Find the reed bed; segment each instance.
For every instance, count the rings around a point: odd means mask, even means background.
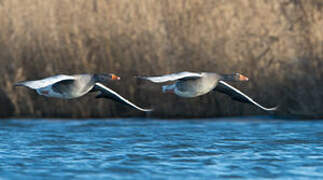
[[[134,75],[157,75],[182,71],[207,71],[223,73],[241,72],[250,78],[249,82],[232,84],[267,106],[280,105],[279,111],[273,113],[280,116],[323,117],[323,61],[323,2],[319,0],[279,0],[275,1],[259,0],[228,0],[222,1],[206,0],[65,0],[0,0],[0,49],[1,74],[0,83],[3,94],[7,95],[9,100],[1,104],[3,112],[9,103],[14,108],[7,116],[24,117],[67,117],[71,118],[88,117],[126,117],[139,116],[180,118],[185,117],[207,117],[253,115],[267,114],[254,107],[235,102],[223,95],[213,93],[193,99],[184,99],[161,93],[159,85],[136,80]],[[91,95],[72,100],[48,99],[26,89],[13,87],[13,83],[22,80],[31,80],[62,73],[66,74],[83,73],[111,73],[116,73],[122,77],[122,81],[109,83],[109,86],[139,105],[156,109],[153,113],[147,114],[133,110],[108,100],[96,99]]]

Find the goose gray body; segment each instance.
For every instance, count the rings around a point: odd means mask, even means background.
[[[79,74],[75,75],[59,75],[53,76],[39,80],[21,82],[14,84],[17,86],[22,86],[30,88],[35,90],[38,94],[43,96],[56,98],[69,99],[77,98],[83,96],[91,91],[97,91],[101,93],[96,97],[101,98],[107,98],[112,99],[123,104],[131,107],[141,111],[153,111],[150,109],[144,109],[137,106],[126,99],[111,89],[100,83],[103,82],[107,82],[111,80],[119,80],[120,78],[113,74]]]
[[[80,97],[86,94],[95,86],[96,82],[96,81],[93,75],[85,74],[81,74],[83,75],[74,75],[74,79],[72,80],[63,80],[52,85],[51,87],[53,92],[58,96],[55,97],[59,98],[70,99]],[[47,95],[45,94],[44,94],[45,96]]]
[[[220,77],[217,74],[213,73],[201,73],[201,77],[197,78],[188,78],[181,80],[177,80],[175,83],[174,93],[182,97],[194,97],[203,95],[209,92],[216,87],[217,84]],[[167,86],[163,88],[167,89]]]
[[[212,91],[215,91],[223,93],[229,96],[234,100],[245,103],[248,103],[256,106],[266,111],[270,111],[278,109],[277,107],[267,108],[261,105],[248,96],[224,81],[247,81],[248,79],[247,77],[237,73],[225,75],[209,72],[196,73],[192,72],[182,72],[160,76],[142,77],[138,77],[142,79],[148,80],[155,83],[163,83],[169,81],[175,81],[175,84],[165,85],[162,88],[163,92],[168,92],[173,93],[181,97],[190,98],[200,96],[208,93]]]

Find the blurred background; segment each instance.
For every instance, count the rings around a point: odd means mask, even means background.
[[[323,118],[323,30],[323,0],[317,0],[215,0],[124,0],[120,1],[106,0],[61,0],[57,1],[47,0],[0,0],[0,60],[1,64],[0,93],[0,117],[67,117],[76,118],[99,117],[119,117],[142,116],[173,118],[261,115],[266,113],[252,106],[233,101],[229,97],[219,94],[211,93],[197,98],[185,99],[168,94],[162,94],[160,85],[136,80],[135,75],[158,75],[183,71],[205,71],[223,73],[239,72],[249,77],[249,82],[232,84],[265,106],[280,105],[280,109],[273,114],[280,116],[293,116],[315,118]],[[117,73],[123,80],[107,84],[128,99],[143,107],[152,107],[156,110],[149,114],[136,111],[112,101],[104,99],[95,99],[95,94],[72,100],[50,99],[38,95],[33,91],[23,88],[15,88],[12,84],[18,81],[38,79],[61,73],[65,74],[88,73]]]

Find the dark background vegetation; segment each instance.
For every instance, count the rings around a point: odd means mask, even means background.
[[[134,75],[157,75],[182,71],[206,71],[224,73],[240,72],[250,78],[249,82],[232,84],[266,106],[280,105],[280,110],[273,114],[285,116],[293,115],[314,118],[323,117],[323,61],[323,0],[317,0],[112,0],[0,0],[0,60],[1,64],[0,93],[0,116],[31,117],[108,117],[131,116],[176,117],[205,117],[251,115],[267,114],[257,108],[235,102],[222,95],[213,93],[193,99],[184,99],[160,92],[160,85],[135,80]],[[26,89],[13,87],[13,82],[37,79],[61,73],[67,74],[82,73],[111,73],[116,73],[122,77],[122,81],[110,83],[110,87],[116,90],[122,95],[142,106],[155,108],[155,112],[147,114],[133,110],[108,100],[96,99],[91,95],[72,100],[49,99],[38,95],[34,92]]]

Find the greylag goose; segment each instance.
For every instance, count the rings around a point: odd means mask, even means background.
[[[152,111],[152,109],[144,109],[137,106],[131,102],[124,98],[116,92],[100,83],[107,82],[113,80],[118,80],[121,78],[113,74],[78,74],[76,75],[57,75],[45,78],[40,80],[29,81],[19,82],[14,84],[17,86],[22,86],[27,87],[34,90],[40,95],[48,97],[60,98],[67,99],[77,98],[82,96],[90,92],[97,92],[95,91],[101,92],[95,98],[108,98],[116,101],[141,111]]]
[[[225,94],[231,97],[232,99],[240,102],[252,104],[266,111],[272,111],[277,109],[277,107],[267,108],[261,105],[248,96],[226,82],[227,81],[248,81],[247,77],[241,74],[237,73],[225,75],[221,74],[206,72],[197,73],[193,72],[181,72],[179,73],[169,74],[161,76],[143,77],[145,76],[138,77],[138,78],[150,81],[156,83],[163,83],[169,81],[176,81],[174,84],[162,86],[162,90],[165,94],[165,92],[173,93],[181,97],[185,97],[187,98],[200,96],[205,94],[211,91],[217,91]]]

